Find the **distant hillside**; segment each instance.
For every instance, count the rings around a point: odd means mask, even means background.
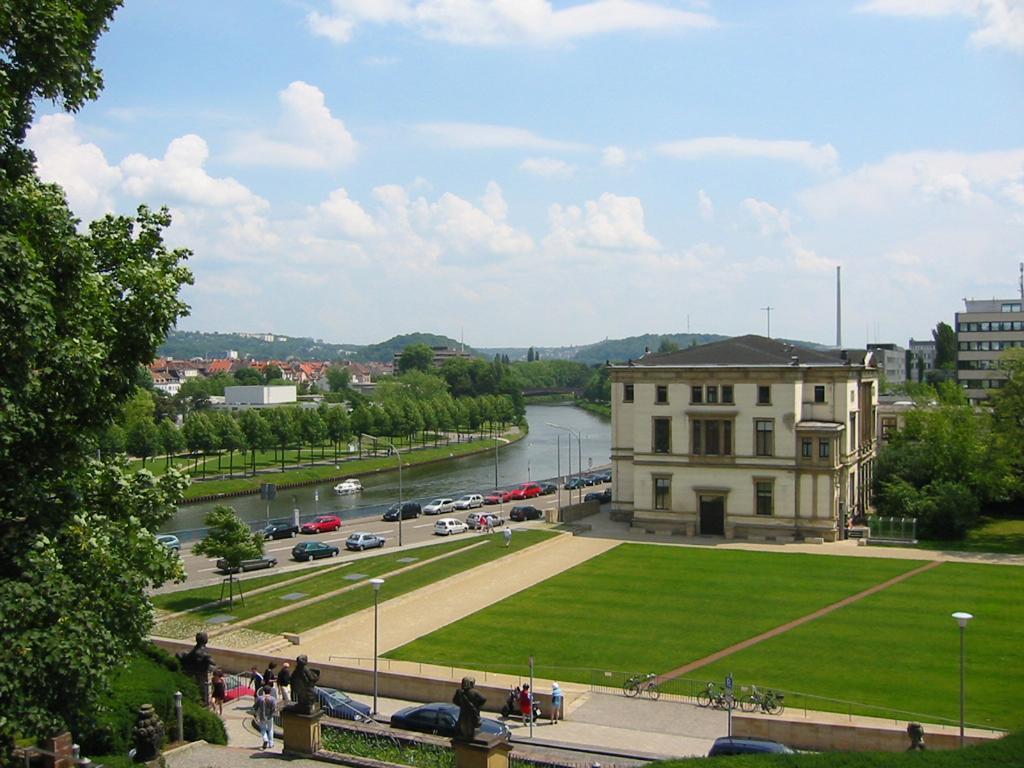
[[[405,347],[415,344],[423,344],[433,347],[448,347],[454,349],[459,349],[461,345],[458,341],[445,336],[426,333],[414,333],[412,334],[398,335],[386,341],[358,348],[358,353],[353,358],[362,361],[370,361],[389,362],[393,360],[395,354],[401,352]],[[477,354],[474,350],[467,346],[465,351],[471,354]]]
[[[332,360],[351,357],[357,346],[326,343],[322,340],[302,337],[287,337],[269,333],[257,335],[233,333],[212,333],[172,330],[158,352],[159,356],[186,359],[194,357],[213,358],[223,358],[229,350],[237,351],[242,358],[271,359],[285,360],[291,358]],[[273,337],[274,341],[267,341],[264,337]]]
[[[605,361],[620,362],[641,357],[648,348],[652,353],[657,351],[663,340],[674,342],[681,350],[696,345],[701,345],[729,338],[719,334],[695,334],[682,333],[678,334],[649,334],[613,340],[607,340],[579,348],[572,360],[589,364],[604,363]]]

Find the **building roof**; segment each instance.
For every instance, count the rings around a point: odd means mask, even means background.
[[[851,364],[849,353],[836,350],[816,350],[787,343],[756,335],[745,335],[669,353],[644,355],[640,360],[630,361],[629,366],[662,366],[685,367],[722,366],[750,367],[759,366],[843,366]]]

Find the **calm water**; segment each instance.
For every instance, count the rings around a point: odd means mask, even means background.
[[[514,444],[501,446],[498,452],[496,485],[494,452],[469,457],[439,466],[404,468],[402,472],[402,499],[424,502],[438,496],[457,497],[465,493],[484,492],[530,480],[545,480],[568,474],[570,459],[572,472],[577,472],[580,457],[584,470],[610,464],[610,421],[570,405],[533,405],[526,408],[530,431],[527,437]],[[243,520],[257,522],[269,518],[291,517],[296,508],[302,518],[325,513],[337,514],[344,519],[381,515],[384,509],[398,500],[399,490],[398,472],[358,476],[364,487],[363,493],[340,497],[333,492],[334,482],[280,491],[276,499],[268,504],[257,495],[229,499],[225,502],[234,508]],[[205,516],[216,503],[181,506],[174,518],[163,528],[168,531],[186,531],[200,528]],[[551,427],[549,423],[567,427],[580,434],[580,445],[574,435],[570,438],[569,432]],[[262,475],[268,482],[274,482],[274,474]]]

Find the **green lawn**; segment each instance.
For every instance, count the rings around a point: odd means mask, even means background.
[[[1024,642],[1024,567],[946,563],[878,594],[694,673],[707,679],[721,679],[731,670],[738,684],[749,682],[956,720],[959,715],[959,629],[949,614],[960,609],[976,615],[966,631],[967,721],[981,726],[1014,729],[1024,727],[1024,701],[1015,695],[1024,687],[1024,663],[1020,657]],[[817,702],[808,705],[817,709],[849,710],[846,705]],[[863,707],[853,707],[854,713],[879,714]],[[789,694],[789,705],[803,703]]]
[[[928,549],[973,552],[989,552],[1007,554],[1024,554],[1024,519],[982,518],[980,524],[969,532],[962,541],[938,541],[926,540],[919,543],[920,547]]]
[[[527,657],[535,655],[539,675],[591,683],[591,669],[618,672],[665,672],[805,614],[920,565],[917,561],[889,560],[652,546],[626,543],[541,584],[387,654],[393,658],[453,665],[500,672],[524,673]]]
[[[443,559],[426,563],[402,574],[389,578],[381,593],[382,599],[389,599],[425,586],[536,544],[558,534],[542,531],[518,531],[513,538],[511,547],[505,549],[501,536],[496,534],[486,537],[468,537],[468,544],[485,541],[485,545],[467,550]],[[335,620],[373,605],[373,590],[364,584],[365,588],[349,591],[306,607],[293,610],[251,625],[252,629],[272,634],[299,633]],[[370,573],[364,565],[367,561],[361,561],[359,565],[360,572]]]

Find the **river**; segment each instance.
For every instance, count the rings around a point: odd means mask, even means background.
[[[548,480],[569,474],[569,461],[573,473],[577,473],[580,456],[584,472],[594,467],[607,466],[610,461],[610,420],[571,405],[530,405],[525,409],[530,431],[525,438],[515,443],[501,446],[498,452],[496,485],[494,452],[474,455],[442,464],[404,468],[402,472],[402,499],[424,502],[439,496],[456,498],[466,493],[481,493],[531,480]],[[271,518],[292,517],[295,508],[303,520],[318,514],[332,513],[346,519],[380,515],[385,508],[398,500],[399,480],[397,471],[359,477],[364,487],[363,493],[340,497],[332,491],[336,481],[280,491],[276,499],[268,503],[257,495],[238,497],[225,500],[247,522],[254,523]],[[182,506],[163,529],[189,539],[195,538],[207,513],[215,506],[215,502]],[[567,431],[554,428],[552,424],[561,425],[580,435],[580,442]],[[266,474],[266,482],[273,482],[274,474]]]

